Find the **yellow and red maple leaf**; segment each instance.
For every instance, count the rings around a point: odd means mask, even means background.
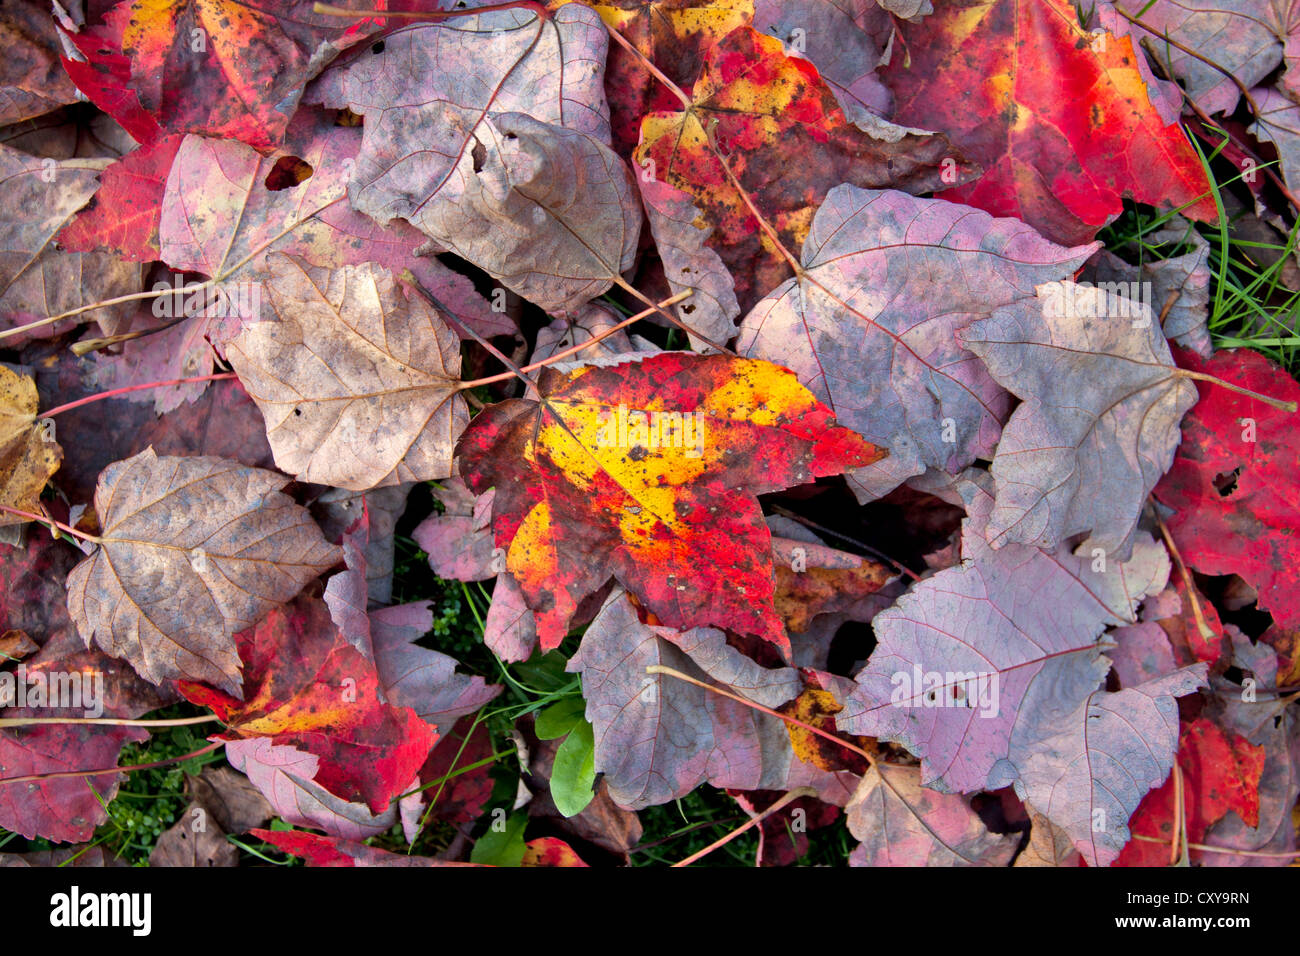
[[[871,136],[848,121],[831,90],[808,60],[785,55],[781,41],[744,26],[733,31],[709,48],[688,109],[655,110],[644,117],[635,158],[644,176],[654,176],[688,194],[701,213],[695,225],[712,228],[708,241],[731,270],[743,308],[791,274],[789,264],[754,216],[755,208],[771,226],[787,251],[798,256],[815,212],[830,189],[845,182],[864,188],[894,188],[917,194],[971,178],[974,170],[943,136],[901,130],[893,141]]]
[[[691,87],[700,74],[705,53],[709,46],[738,27],[750,25],[755,10],[752,0],[586,0],[610,29],[616,30],[659,70],[682,89]],[[641,117],[656,109],[672,109],[677,102],[670,91],[648,71],[636,57],[616,43],[611,43],[606,70],[606,80],[614,142],[624,152],[636,146]]]
[[[788,637],[773,604],[774,584],[770,537],[755,496],[877,461],[884,453],[849,429],[836,425],[832,415],[788,370],[768,362],[723,356],[668,352],[610,367],[588,366],[566,374],[547,368],[539,380],[540,401],[511,400],[492,407],[474,419],[457,448],[464,478],[477,494],[496,487],[492,521],[495,539],[536,618],[541,647],[551,650],[563,640],[579,603],[613,576],[664,624],[680,628],[711,625],[757,635],[788,651]]]
[[[104,13],[104,25],[70,37],[88,63],[63,60],[73,81],[97,105],[114,117],[146,147],[165,133],[193,133],[238,140],[262,151],[279,146],[306,83],[338,52],[357,42],[375,28],[375,20],[353,22],[316,13],[308,0],[125,0]]]

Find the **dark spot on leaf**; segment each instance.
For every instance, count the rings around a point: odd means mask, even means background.
[[[314,171],[310,164],[296,156],[282,156],[274,165],[265,178],[264,185],[270,191],[278,191],[295,187],[310,178]]]
[[[1230,495],[1236,490],[1237,484],[1237,480],[1242,469],[1239,466],[1230,473],[1222,473],[1215,476],[1214,480],[1214,484],[1218,492],[1221,497],[1226,497]]]

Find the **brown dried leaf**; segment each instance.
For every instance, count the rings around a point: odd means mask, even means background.
[[[178,821],[162,834],[149,857],[149,865],[160,867],[238,867],[239,851],[225,839],[225,833],[215,820],[209,820],[205,808],[192,803],[185,810]]]
[[[0,124],[6,125],[39,116],[77,99],[77,90],[59,61],[60,47],[49,0],[7,0],[0,14],[0,46],[5,52],[0,68]]]
[[[306,511],[279,491],[289,479],[276,473],[213,457],[158,457],[150,448],[131,458],[111,464],[100,476],[94,503],[104,530],[97,548],[68,575],[68,608],[86,645],[94,641],[108,654],[126,658],[139,673],[156,684],[170,677],[208,683],[237,696],[241,693],[240,659],[232,635],[251,626],[277,605],[293,597],[310,580],[339,561],[340,549],[327,543]]]
[[[1049,867],[1078,866],[1081,859],[1068,834],[1036,811],[1030,811],[1031,826],[1029,843],[1016,859],[1013,865],[1020,868],[1031,867]]]
[[[277,466],[303,480],[354,490],[450,476],[453,445],[470,418],[464,401],[457,392],[460,368],[459,339],[422,297],[398,285],[387,271],[372,263],[327,270],[276,253],[268,258],[267,296],[276,319],[248,326],[227,347],[228,357],[263,415]]]
[[[0,634],[0,662],[9,661],[19,661],[39,649],[39,645],[34,641],[24,631],[16,629],[9,629]]]
[[[193,802],[205,809],[221,828],[227,832],[239,834],[263,825],[274,815],[274,809],[247,777],[228,767],[206,767],[199,776],[187,778],[187,790]]]
[[[836,549],[773,537],[773,548],[778,560],[774,563],[775,579],[774,604],[790,632],[807,632],[818,615],[846,610],[862,599],[878,591],[894,576],[886,566]]]
[[[58,470],[63,458],[62,449],[54,439],[54,427],[51,419],[37,420],[38,398],[36,384],[31,376],[19,374],[7,366],[0,365],[0,504],[29,512],[40,512],[40,495],[50,477]],[[26,519],[7,513],[0,513],[0,526],[23,523]]]

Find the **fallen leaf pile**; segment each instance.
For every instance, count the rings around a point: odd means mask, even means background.
[[[386,2],[353,15],[304,0],[9,1],[0,24],[0,828],[22,837],[14,862],[53,863],[47,843],[90,844],[131,767],[120,756],[178,713],[209,718],[198,733],[225,764],[188,779],[185,814],[152,851],[158,865],[239,865],[227,832],[320,866],[597,865],[639,853],[643,811],[713,787],[758,823],[758,864],[791,864],[808,853],[810,830],[846,829],[846,866],[1283,865],[1298,854],[1300,627],[1300,384],[1263,353],[1212,348],[1210,246],[1227,214],[1209,162],[1234,164],[1261,220],[1287,228],[1300,187],[1300,17],[1279,0],[1111,0],[1081,14],[1069,0],[597,0],[447,5]],[[468,666],[449,653],[424,564],[457,595],[485,597]],[[1102,242],[1126,208],[1159,220],[1156,258]],[[122,722],[171,708],[153,727]]]

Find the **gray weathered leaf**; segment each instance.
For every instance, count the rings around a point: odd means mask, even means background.
[[[567,318],[557,318],[539,331],[530,364],[539,362],[572,347],[594,339],[622,319],[606,306],[595,303],[589,303]],[[610,358],[631,353],[660,351],[658,346],[641,336],[618,330],[571,357],[581,364],[590,363],[597,359]],[[528,390],[529,397],[536,397],[531,385]]]
[[[433,628],[433,615],[426,601],[371,611],[370,618],[375,665],[384,694],[393,706],[409,707],[441,734],[449,733],[457,718],[476,712],[500,693],[501,685],[487,685],[482,677],[457,673],[458,662],[454,658],[434,650],[418,646],[415,642]]]
[[[861,843],[848,857],[852,866],[1003,866],[1011,860],[1019,841],[1018,835],[991,833],[965,797],[940,793],[922,786],[920,768],[877,762],[868,770],[845,810],[848,829]]]
[[[587,630],[577,654],[569,661],[568,670],[582,673],[587,718],[594,727],[596,770],[603,773],[612,798],[623,807],[637,809],[674,800],[706,782],[720,788],[785,790],[806,784],[840,792],[838,799],[823,794],[822,799],[842,804],[848,797],[838,776],[803,763],[795,756],[782,721],[667,675],[646,673],[648,665],[664,665],[713,683],[765,706],[776,707],[798,695],[802,682],[793,668],[765,669],[729,646],[722,632],[708,627],[684,632],[640,623],[626,592],[615,591]]]
[[[538,124],[559,126],[606,146],[610,132],[603,84],[607,34],[596,12],[580,4],[566,4],[545,21],[523,11],[501,11],[435,24],[416,24],[386,36],[382,50],[364,55],[321,83],[321,96],[328,106],[346,106],[365,118],[365,137],[348,190],[353,207],[383,223],[400,216],[441,243],[458,242],[457,252],[546,309],[581,304],[580,282],[545,292],[548,282],[540,276],[520,287],[519,258],[535,252],[537,267],[568,274],[566,258],[550,258],[554,248],[536,248],[519,232],[539,231],[548,220],[568,215],[554,208],[542,210],[519,195],[508,209],[499,208],[512,190],[501,178],[500,156],[483,154],[500,148],[500,117],[512,113],[525,114]],[[597,233],[586,220],[607,197],[592,197],[589,205],[567,222],[589,241]],[[580,193],[594,187],[571,156],[558,160]],[[472,238],[468,230],[475,221],[479,233],[490,223],[511,248],[495,252],[491,238]],[[621,271],[620,244],[598,250],[616,272]],[[495,201],[485,193],[479,176],[497,177]],[[523,192],[541,202],[539,179],[532,190],[519,184]],[[538,222],[530,217],[536,208],[542,216]],[[628,241],[635,247],[635,223]],[[634,205],[622,211],[630,218]]]
[[[955,473],[978,457],[990,456],[1009,406],[1009,397],[955,334],[1002,305],[1014,312],[1035,308],[1029,298],[1037,284],[1070,275],[1095,250],[1095,244],[1068,249],[1049,243],[1025,224],[946,201],[841,185],[832,190],[816,214],[801,258],[810,278],[788,280],[759,303],[742,322],[738,352],[787,365],[836,414],[838,421],[891,451],[883,461],[850,474],[850,483],[863,500],[885,494],[904,479],[933,466]]]
[[[1034,687],[1023,703],[1026,719],[1019,722],[1012,736],[1010,758],[1019,773],[1014,786],[1018,795],[1068,835],[1089,866],[1108,866],[1131,837],[1127,822],[1147,792],[1161,785],[1171,770],[1180,735],[1176,697],[1187,695],[1205,684],[1207,664],[1201,663],[1114,694],[1098,690],[1074,706],[1045,685]]]
[[[1258,138],[1272,143],[1277,147],[1281,174],[1289,189],[1293,192],[1300,189],[1300,104],[1272,88],[1257,88],[1251,92],[1259,109],[1256,121],[1248,130]]]
[[[430,198],[416,215],[417,225],[448,249],[483,269],[509,288],[548,311],[573,310],[607,290],[634,262],[641,221],[640,207],[629,170],[613,151],[592,135],[539,121],[523,113],[501,113],[483,121],[475,131],[476,148],[465,153],[449,177],[459,182],[454,197],[446,189]]]
[[[1169,635],[1158,622],[1162,619],[1182,613],[1182,603],[1178,591],[1172,586],[1148,598],[1142,604],[1139,622],[1114,629],[1109,638],[1116,646],[1107,651],[1122,687],[1132,687],[1169,674],[1178,669]]]
[[[0,328],[9,329],[56,315],[87,304],[139,291],[142,278],[140,266],[100,252],[75,253],[58,250],[54,237],[92,197],[98,188],[98,174],[112,162],[107,159],[41,159],[0,144],[0,179],[4,184],[5,200],[0,217]],[[96,318],[107,334],[116,332],[119,324],[131,314],[129,304],[89,313],[86,318]],[[16,346],[31,338],[61,333],[85,320],[79,316],[6,340],[6,347]]]
[[[693,204],[689,195],[667,183],[643,173],[637,177],[641,195],[647,214],[647,221],[662,261],[665,275],[673,292],[692,291],[691,297],[672,307],[681,323],[711,341],[725,343],[736,335],[735,321],[740,312],[733,278],[719,255],[705,243],[713,231],[711,226],[699,227],[700,210]]]
[[[1200,234],[1185,224],[1183,228],[1172,226],[1144,236],[1143,243],[1153,245],[1191,243],[1191,250],[1181,255],[1145,261],[1139,266],[1132,266],[1107,250],[1101,250],[1083,274],[1083,278],[1098,283],[1128,283],[1127,296],[1132,299],[1142,298],[1158,319],[1161,314],[1165,316],[1161,325],[1167,339],[1208,359],[1213,347],[1208,329],[1210,272],[1208,264],[1209,244]]]
[[[391,602],[395,544],[394,533],[396,524],[405,510],[407,498],[414,484],[401,484],[374,489],[363,493],[334,488],[328,489],[310,504],[310,508],[328,540],[338,540],[348,528],[354,524],[364,511],[369,517],[369,533],[364,552],[368,601],[369,605],[387,605]]]
[[[492,601],[484,622],[484,642],[501,660],[508,663],[527,660],[536,648],[537,638],[536,620],[532,611],[527,605],[518,582],[508,571],[502,571],[497,575],[492,597]]]
[[[489,579],[497,573],[493,566],[494,542],[490,527],[491,507],[494,496],[494,489],[477,498],[458,476],[441,482],[434,494],[444,504],[444,511],[430,515],[413,530],[412,536],[421,549],[427,553],[430,567],[439,578],[470,582]]]
[[[881,7],[899,17],[904,19],[915,20],[930,14],[934,12],[931,0],[878,0]]]
[[[986,532],[995,547],[1014,541],[1051,548],[1077,533],[1091,532],[1090,545],[1120,559],[1128,557],[1137,523],[1150,491],[1172,463],[1182,417],[1198,399],[1195,386],[1177,375],[1167,343],[1149,309],[1100,288],[1061,282],[1042,286],[1032,315],[1021,309],[1002,309],[958,334],[963,343],[983,360],[993,378],[1024,400],[1004,427],[992,465],[997,500]]]
[[[383,223],[398,216],[420,226],[420,209],[434,197],[457,201],[457,183],[450,175],[463,156],[472,151],[477,126],[489,115],[507,112],[527,113],[538,120],[585,132],[608,144],[610,134],[608,108],[603,87],[607,34],[596,12],[580,4],[568,4],[542,23],[531,12],[507,10],[400,28],[384,38],[383,48],[326,72],[319,90],[326,106],[347,108],[366,119],[365,138],[348,192],[354,207]]]
[[[278,156],[264,156],[242,143],[188,134],[181,144],[168,175],[159,225],[160,257],[173,268],[223,278],[260,277],[262,256],[270,250],[301,256],[315,265],[331,267],[373,261],[397,270],[437,264],[414,253],[425,237],[402,222],[385,229],[348,206],[345,183],[362,140],[360,129],[335,126],[328,117],[303,110],[291,125],[283,152],[304,162],[312,172],[304,181],[281,189],[266,185]]]
[[[1018,772],[1011,758],[1011,742],[1022,722],[1040,720],[1025,701],[1048,696],[1067,712],[1089,696],[1109,670],[1098,640],[1106,626],[1133,622],[1138,601],[1164,587],[1171,567],[1163,547],[1143,532],[1128,563],[1105,561],[1101,571],[1092,559],[1015,544],[994,551],[983,540],[983,528],[993,504],[987,493],[968,485],[969,513],[963,537],[963,563],[923,581],[872,620],[878,642],[837,720],[840,730],[900,743],[922,760],[922,784],[947,792],[993,790],[1013,782]]]

